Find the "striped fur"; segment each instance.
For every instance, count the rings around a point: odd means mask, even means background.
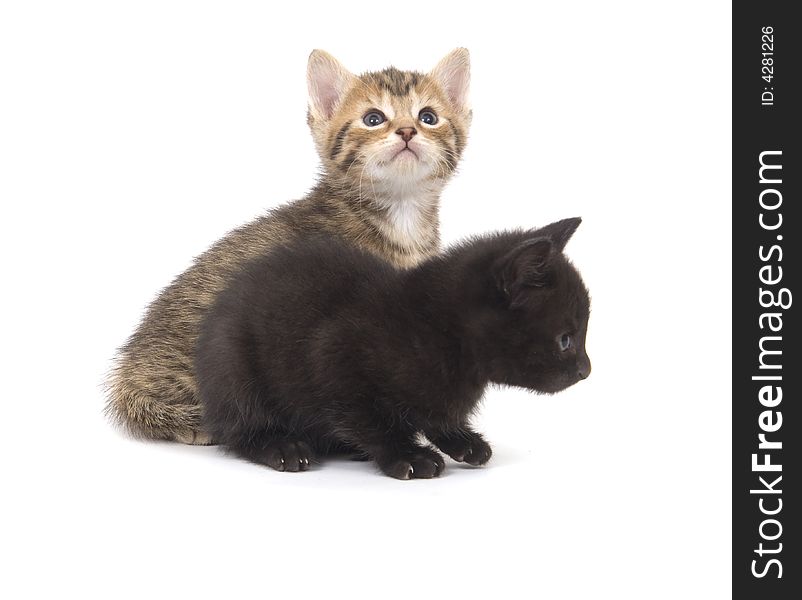
[[[280,242],[319,232],[329,232],[344,237],[402,269],[411,267],[439,251],[438,202],[443,187],[455,171],[464,150],[471,114],[466,101],[469,68],[467,51],[459,48],[448,55],[428,75],[391,68],[356,76],[344,69],[335,59],[323,51],[313,51],[309,61],[310,102],[308,120],[322,164],[322,175],[316,187],[304,198],[282,206],[224,236],[156,297],[138,328],[119,351],[107,382],[107,414],[135,436],[199,444],[214,443],[200,428],[201,410],[197,401],[193,357],[200,323],[219,291],[243,265]],[[380,127],[368,128],[361,119],[369,109],[379,109],[389,119]],[[398,153],[403,141],[395,132],[402,127],[416,127],[417,133],[409,143],[411,152]],[[423,107],[436,111],[439,122],[430,127],[417,120]]]

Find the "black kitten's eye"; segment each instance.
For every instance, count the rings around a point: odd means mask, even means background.
[[[419,120],[423,123],[428,125],[432,125],[437,124],[438,118],[436,114],[433,110],[429,109],[423,109],[419,114]]]
[[[558,343],[561,351],[565,351],[569,349],[572,343],[572,337],[568,334],[563,334],[559,339]]]
[[[377,111],[371,111],[364,115],[363,120],[364,124],[370,127],[375,127],[385,122],[386,118],[381,112]]]

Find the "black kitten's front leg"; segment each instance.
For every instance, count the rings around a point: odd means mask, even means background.
[[[404,480],[413,479],[427,479],[440,476],[444,468],[444,459],[440,454],[431,448],[419,446],[414,440],[415,434],[411,432],[404,432],[396,429],[362,440],[357,446],[373,459],[385,474],[395,478]]]
[[[431,449],[411,444],[408,448],[401,449],[395,448],[378,452],[374,456],[376,463],[384,473],[392,477],[403,480],[412,479],[425,479],[437,477],[441,474],[444,468],[444,461],[442,455]]]
[[[433,449],[412,445],[407,449],[377,454],[374,457],[379,467],[385,474],[398,479],[427,479],[440,476],[444,468],[444,461],[442,456]]]
[[[440,449],[456,461],[478,466],[486,464],[492,456],[492,450],[490,446],[479,433],[475,432],[466,426],[457,429],[442,431],[426,431],[427,437]]]

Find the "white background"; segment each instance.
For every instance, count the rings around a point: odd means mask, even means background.
[[[4,2],[0,8],[0,199],[2,203],[2,545],[0,595],[7,598],[312,598],[727,598],[730,594],[730,279],[731,111],[730,4],[725,2],[641,2],[446,3],[158,2]],[[131,441],[103,420],[101,382],[115,348],[132,332],[149,300],[214,240],[273,205],[301,196],[312,186],[318,164],[305,122],[307,54],[316,47],[328,50],[355,72],[388,66],[426,70],[455,46],[467,46],[472,56],[474,124],[461,172],[444,193],[441,217],[444,242],[496,228],[537,225],[580,214],[585,221],[567,248],[594,296],[588,343],[594,374],[558,396],[542,397],[511,389],[490,390],[476,424],[496,448],[494,458],[484,470],[449,464],[440,480],[400,482],[378,475],[370,463],[330,462],[301,475],[281,474],[224,456],[218,449]]]

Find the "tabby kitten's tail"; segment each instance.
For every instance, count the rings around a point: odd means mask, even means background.
[[[201,430],[202,409],[198,403],[166,403],[164,398],[154,398],[126,384],[126,378],[115,370],[107,380],[107,393],[109,400],[104,411],[108,418],[127,430],[132,436],[153,439],[175,440],[187,444],[208,445],[213,443],[212,439]]]

